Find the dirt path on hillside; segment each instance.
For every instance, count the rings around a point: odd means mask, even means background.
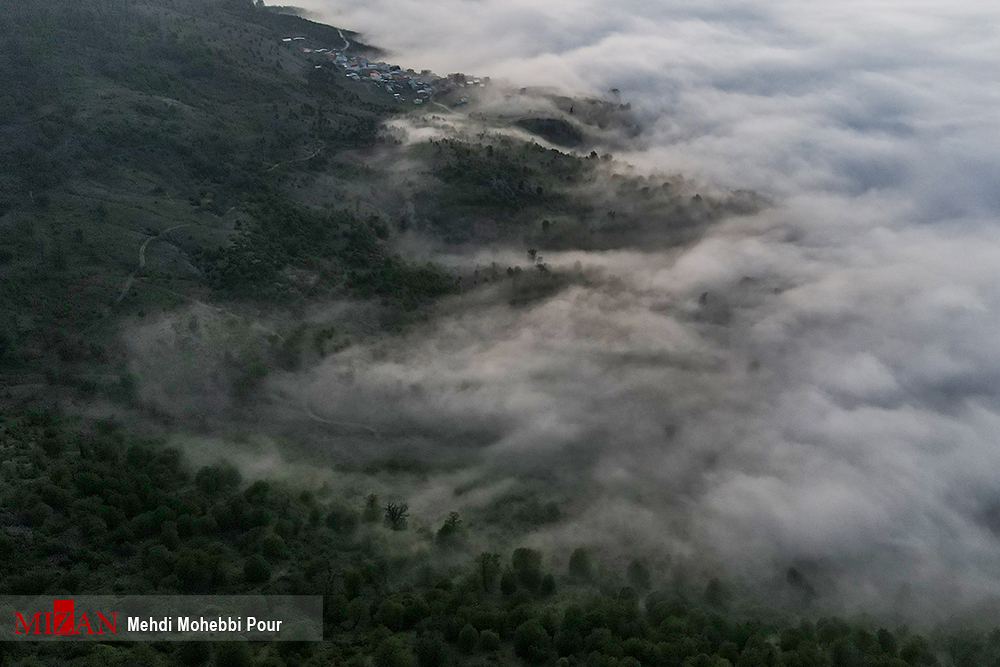
[[[190,226],[195,223],[185,223],[164,230],[155,235],[145,240],[139,248],[138,259],[138,265],[135,271],[128,278],[121,292],[115,302],[117,304],[121,302],[127,294],[134,282],[136,274],[145,267],[145,253],[147,248],[151,242],[172,231],[185,227]]]
[[[278,163],[265,170],[266,174],[281,166],[285,165],[309,160],[318,155],[326,147],[322,143],[310,156],[286,161]]]
[[[302,407],[305,414],[312,420],[322,424],[363,430],[368,432],[373,435],[376,439],[381,440],[378,432],[373,428],[365,424],[354,422],[347,422],[331,420],[321,417],[314,412],[307,393],[303,392],[302,399]]]
[[[450,108],[445,105],[438,102],[433,102],[432,100],[431,104],[439,107],[451,114],[458,115],[462,115]]]

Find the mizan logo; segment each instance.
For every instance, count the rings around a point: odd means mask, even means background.
[[[93,621],[87,617],[86,613],[81,613],[77,618],[74,613],[74,599],[53,599],[52,611],[35,612],[27,622],[20,612],[14,612],[14,634],[40,634],[57,635],[104,634],[107,629],[112,635],[116,633],[115,625],[117,612],[110,612],[110,623],[104,614],[97,612]]]

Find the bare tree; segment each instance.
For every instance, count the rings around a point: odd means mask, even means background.
[[[391,529],[396,531],[405,529],[407,525],[408,511],[408,503],[400,503],[388,502],[384,509],[384,524]]]

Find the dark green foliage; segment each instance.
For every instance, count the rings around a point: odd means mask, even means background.
[[[862,667],[865,663],[861,652],[852,640],[848,637],[842,637],[834,642],[831,646],[830,651],[830,656],[833,667]]]
[[[765,650],[757,647],[749,647],[744,649],[734,667],[768,667]]]
[[[353,509],[349,507],[339,506],[334,506],[325,519],[326,526],[334,531],[343,535],[350,535],[356,530],[359,520],[357,512]]]
[[[355,521],[350,533],[341,532],[340,517],[356,512],[347,501],[266,482],[242,483],[228,466],[212,466],[191,475],[180,456],[158,443],[133,438],[111,421],[75,428],[44,412],[0,417],[0,433],[13,468],[0,495],[5,512],[0,515],[0,592],[7,594],[87,594],[112,586],[123,593],[280,593],[324,595],[326,643],[309,648],[231,643],[214,645],[215,659],[209,655],[210,644],[182,644],[170,649],[170,664],[348,664],[405,667],[440,667],[456,660],[502,661],[511,652],[529,664],[558,664],[671,667],[740,667],[932,666],[939,662],[963,667],[995,664],[1000,654],[1000,636],[974,632],[942,636],[933,643],[918,633],[899,634],[833,618],[784,624],[724,616],[671,593],[653,592],[641,604],[633,589],[602,593],[578,583],[560,588],[560,579],[542,570],[543,554],[523,547],[510,555],[510,567],[500,576],[501,556],[488,552],[462,562],[454,552],[447,557],[460,565],[447,575],[414,576],[414,568],[365,539],[385,528]],[[59,458],[46,457],[42,446],[45,438],[58,438],[66,447]],[[159,664],[130,651],[163,649],[126,646],[124,664]],[[431,566],[443,552],[431,549],[422,567]],[[54,663],[77,664],[68,658]]]
[[[723,607],[727,602],[729,598],[729,593],[722,582],[717,578],[713,577],[706,586],[705,595],[705,600],[708,605],[715,607]]]
[[[266,502],[270,489],[270,484],[262,480],[258,480],[247,487],[243,494],[246,501],[253,504],[257,504]]]
[[[485,591],[490,593],[494,590],[497,579],[500,573],[500,564],[501,562],[499,554],[484,552],[479,555],[476,560],[478,572],[481,581]]]
[[[46,0],[9,0],[0,15],[0,209],[5,224],[0,240],[0,298],[4,313],[18,313],[18,326],[0,321],[0,363],[91,397],[95,392],[132,406],[138,405],[138,383],[125,370],[124,351],[113,344],[122,318],[155,316],[192,300],[265,300],[282,304],[332,296],[375,299],[387,310],[385,329],[396,329],[423,316],[422,307],[457,290],[455,277],[430,264],[409,262],[395,253],[384,220],[317,205],[299,192],[301,183],[339,160],[345,148],[373,147],[392,105],[360,97],[330,68],[315,71],[305,56],[280,45],[287,18],[304,33],[341,40],[334,28],[225,0]],[[246,405],[254,398],[273,362],[286,368],[297,361],[293,350],[283,355],[237,357],[226,375],[232,398]],[[136,272],[137,250],[155,238],[145,258],[169,248],[177,261],[171,266],[153,260]],[[156,236],[174,226],[188,229]]]
[[[479,636],[479,646],[482,651],[491,652],[499,650],[502,645],[501,637],[495,632],[491,630],[483,630]]]
[[[237,57],[219,54],[202,33],[153,15],[131,2],[107,1],[84,3],[55,0],[18,11],[5,6],[7,22],[0,50],[0,83],[22,105],[9,109],[0,102],[0,119],[13,118],[29,124],[32,140],[16,142],[10,152],[0,150],[0,168],[9,159],[19,159],[23,165],[21,188],[46,189],[79,171],[102,174],[127,166],[190,178],[213,178],[221,184],[246,178],[249,167],[236,152],[252,145],[250,138],[238,132],[218,132],[199,125],[183,126],[182,104],[200,101],[208,113],[219,112],[241,96],[247,104],[241,113],[229,115],[239,128],[253,116],[262,92],[276,88],[271,75]],[[112,106],[97,119],[80,120],[77,107],[96,103],[71,92],[84,76],[127,90],[140,100],[132,104]],[[33,114],[34,107],[46,104],[58,104],[60,113]],[[225,14],[214,8],[217,20],[224,20]],[[159,95],[181,101],[167,104]],[[24,0],[15,0],[7,5],[22,5]]]
[[[704,653],[701,653],[695,656],[686,658],[683,663],[684,667],[715,667],[716,660]]]
[[[463,204],[487,205],[505,209],[517,210],[545,199],[532,182],[541,176],[511,151],[463,143],[447,139],[435,143],[434,174],[443,181],[446,187],[445,196]]]
[[[406,611],[405,607],[397,600],[393,599],[386,599],[381,603],[375,617],[376,622],[396,632],[403,630],[407,627]]]
[[[466,624],[459,633],[458,638],[458,644],[465,652],[472,652],[477,646],[479,639],[479,632],[470,624]]]
[[[161,535],[160,539],[167,548],[172,550],[176,550],[180,544],[180,536],[177,522],[173,521],[165,521],[161,526]]]
[[[565,120],[557,119],[528,118],[520,120],[515,123],[529,132],[542,137],[553,144],[572,148],[577,146],[583,141],[583,137],[579,130]]]
[[[540,663],[548,657],[551,647],[551,640],[545,628],[536,620],[529,620],[517,627],[514,634],[514,648],[517,655],[530,663]]]
[[[374,654],[374,663],[376,667],[414,667],[416,661],[405,637],[397,635],[386,638],[380,642]]]
[[[319,212],[298,205],[285,195],[258,192],[254,209],[255,225],[235,236],[226,248],[202,252],[201,262],[213,286],[226,292],[259,298],[288,296],[287,285],[275,292],[282,279],[278,272],[287,266],[317,270],[340,279],[323,286],[328,289],[343,285],[362,298],[383,298],[408,310],[456,290],[455,280],[430,264],[414,265],[391,253],[387,245],[388,227],[377,217],[361,218],[347,211]]]
[[[589,581],[593,575],[591,562],[589,554],[586,549],[579,547],[572,552],[569,562],[568,572],[571,577],[584,581]]]
[[[241,478],[240,474],[233,466],[226,464],[220,464],[213,466],[207,466],[198,471],[195,477],[196,483],[201,491],[207,495],[216,495],[234,489],[240,484]]]
[[[257,554],[253,554],[244,560],[243,567],[244,580],[253,585],[264,583],[270,579],[271,573],[270,565],[264,558]]]
[[[262,551],[264,556],[272,562],[280,561],[288,558],[289,553],[283,538],[276,534],[270,534],[262,541]]]
[[[540,586],[539,591],[542,596],[550,596],[555,594],[556,590],[556,586],[555,577],[550,573],[543,576]]]
[[[559,656],[569,656],[580,651],[583,646],[583,638],[579,629],[572,627],[568,628],[564,628],[556,633],[553,639],[553,646]]]
[[[215,652],[215,663],[216,667],[251,667],[254,661],[252,653],[247,643],[242,642],[220,642],[216,645]]]
[[[436,633],[425,633],[418,636],[414,644],[414,649],[419,667],[440,667],[445,661],[446,649],[446,645],[442,637]]]
[[[179,644],[173,655],[175,663],[181,667],[199,667],[207,663],[212,655],[212,644],[208,642],[184,642]]]
[[[915,635],[905,640],[900,648],[899,653],[899,657],[903,659],[908,665],[933,665],[937,662],[925,638],[919,635]]]
[[[513,553],[511,561],[512,569],[517,578],[517,583],[530,591],[537,591],[541,585],[542,575],[541,563],[542,557],[541,552],[526,548],[518,548]]]
[[[884,628],[880,628],[877,633],[877,641],[882,652],[889,656],[896,656],[898,648],[898,644],[895,636],[889,631]]]
[[[42,447],[46,455],[51,458],[57,458],[63,453],[65,446],[60,433],[53,428],[46,428],[43,434]]]
[[[379,497],[375,494],[369,494],[365,499],[365,503],[362,520],[367,523],[377,523],[380,519],[382,515],[381,508],[379,504]]]
[[[500,591],[506,596],[513,595],[517,590],[518,585],[517,582],[517,577],[513,571],[509,569],[504,571],[500,581]]]
[[[449,515],[442,526],[437,532],[435,536],[435,540],[438,545],[446,547],[454,547],[459,546],[464,536],[464,529],[462,526],[462,521],[458,513],[453,511]]]
[[[647,566],[642,560],[636,559],[629,564],[627,571],[627,578],[631,586],[639,590],[648,590],[651,586],[651,575]]]

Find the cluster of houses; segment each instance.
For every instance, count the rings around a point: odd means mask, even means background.
[[[447,80],[453,87],[460,88],[470,88],[477,87],[484,88],[490,81],[489,77],[480,78],[471,76],[461,73],[448,74]]]
[[[360,56],[350,55],[343,51],[323,48],[315,49],[303,45],[299,46],[303,53],[317,55],[326,58],[335,66],[343,70],[346,77],[355,81],[362,81],[373,84],[376,88],[392,95],[400,103],[405,102],[404,93],[417,106],[429,101],[436,93],[443,93],[459,87],[485,87],[489,81],[488,77],[481,79],[467,76],[463,74],[452,74],[445,78],[438,77],[429,70],[423,70],[418,73],[412,69],[404,69],[397,65],[381,62],[374,62]],[[284,43],[304,42],[305,37],[290,37],[282,39]],[[321,63],[315,68],[323,68]]]
[[[403,70],[400,66],[381,62],[371,62],[363,57],[348,58],[345,54],[337,53],[334,57],[334,62],[344,68],[347,77],[357,81],[366,81],[382,87],[399,101],[403,101],[402,92],[413,94],[413,104],[421,104],[430,99],[435,93],[434,75],[428,70],[424,70],[418,74],[413,69]]]

